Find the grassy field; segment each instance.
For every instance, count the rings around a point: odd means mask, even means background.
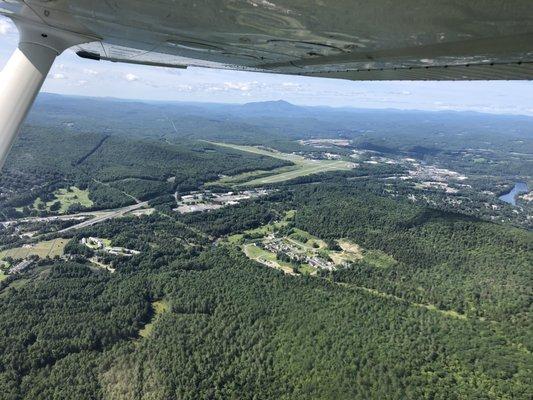
[[[210,142],[211,144],[251,153],[280,159],[291,162],[295,165],[291,166],[278,168],[271,171],[256,171],[223,178],[216,182],[217,184],[254,186],[282,182],[304,176],[333,171],[349,170],[353,168],[353,163],[347,161],[333,160],[311,160],[299,155],[279,152],[275,150],[265,148],[249,146],[245,146],[223,143]]]
[[[287,263],[277,260],[276,254],[265,250],[259,247],[254,244],[247,244],[243,246],[243,250],[246,256],[251,259],[274,268],[282,270],[286,273],[291,274],[293,273],[293,268]]]
[[[321,249],[326,249],[328,245],[324,241],[316,237],[305,231],[301,230],[297,228],[293,228],[293,234],[289,235],[289,238],[295,240],[300,243],[306,247],[310,249],[316,248]]]
[[[340,239],[337,241],[342,250],[355,254],[358,254],[362,256],[362,248],[358,245],[353,243],[346,239]]]
[[[154,325],[160,315],[166,312],[170,309],[169,305],[163,300],[159,300],[151,303],[151,306],[153,311],[153,315],[151,321],[142,328],[139,332],[139,336],[143,338],[149,337],[154,328]]]
[[[316,268],[314,268],[311,266],[307,264],[301,264],[299,268],[299,272],[304,275],[315,275],[317,272]]]
[[[55,198],[54,200],[50,201],[43,205],[43,201],[39,198],[34,201],[33,208],[36,209],[43,209],[50,210],[50,208],[56,201],[60,202],[61,206],[59,210],[60,213],[66,213],[71,205],[78,203],[85,207],[90,207],[94,204],[89,198],[89,190],[82,190],[73,186],[68,190],[64,188],[58,190],[54,192]]]
[[[1,282],[7,278],[7,276],[4,272],[0,270],[0,282]]]
[[[22,247],[10,249],[0,252],[0,259],[7,257],[11,257],[14,259],[22,259],[29,256],[34,255],[44,258],[48,256],[52,258],[56,256],[60,256],[63,255],[64,248],[69,240],[65,239],[58,238],[53,240],[40,242],[35,244],[29,245],[26,247]]]

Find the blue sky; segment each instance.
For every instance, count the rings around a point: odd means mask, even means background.
[[[179,70],[100,62],[80,59],[71,51],[66,50],[57,60],[42,89],[47,92],[63,94],[148,100],[197,101],[241,103],[282,99],[299,105],[323,105],[337,107],[415,109],[428,110],[467,110],[483,112],[533,115],[533,82],[355,82],[340,80],[311,78],[266,74],[191,68],[187,70]],[[4,66],[17,44],[18,36],[16,29],[10,21],[0,17],[0,69]]]

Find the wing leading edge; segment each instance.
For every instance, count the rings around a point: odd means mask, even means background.
[[[479,0],[466,2],[462,0],[375,0],[371,2],[358,0],[205,0],[198,2],[183,0],[120,0],[95,2],[91,0],[44,0],[4,1],[0,3],[12,7],[16,3],[47,25],[99,38],[92,43],[79,45],[77,51],[96,59],[161,66],[178,67],[194,66],[359,80],[392,80],[533,79],[533,2],[529,0]]]
[[[533,0],[401,0],[198,0],[121,0],[105,1],[83,0],[0,0],[0,13],[14,20],[20,34],[19,46],[0,75],[0,169],[3,164],[20,127],[56,57],[67,48],[76,47],[77,54],[88,59],[182,68],[193,66],[359,80],[466,80],[533,79]]]

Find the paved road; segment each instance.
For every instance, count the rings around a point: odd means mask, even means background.
[[[80,229],[100,223],[113,218],[117,218],[123,216],[128,213],[135,210],[142,208],[148,205],[148,201],[136,204],[118,209],[106,211],[102,211],[98,212],[99,215],[91,219],[72,226],[59,231],[59,233],[67,232],[71,230],[75,230]]]

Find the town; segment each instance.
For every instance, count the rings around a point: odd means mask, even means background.
[[[264,189],[255,189],[253,190],[247,190],[236,192],[231,191],[224,193],[215,193],[209,190],[191,192],[185,195],[180,195],[176,192],[175,196],[178,207],[173,210],[183,214],[214,210],[222,208],[227,206],[236,205],[243,201],[264,196],[270,193],[271,191]]]

